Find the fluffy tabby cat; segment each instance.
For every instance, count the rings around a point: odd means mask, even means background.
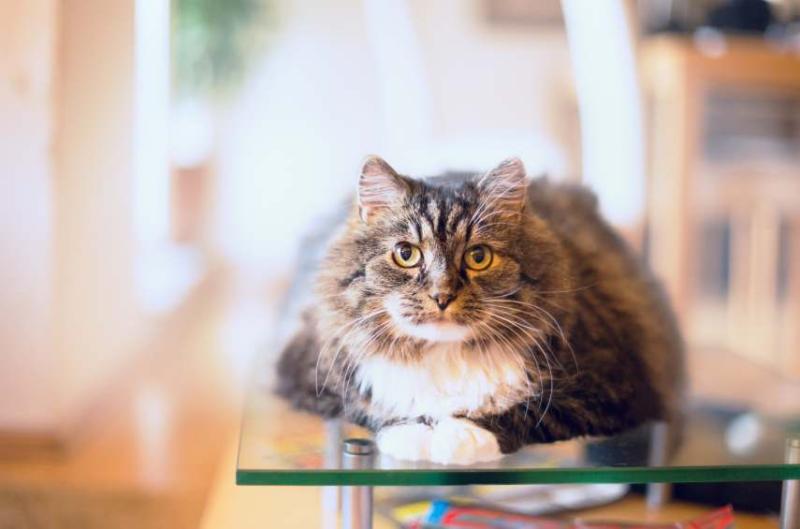
[[[511,158],[481,177],[443,177],[420,180],[398,175],[384,160],[370,156],[363,167],[356,200],[318,262],[315,299],[304,311],[301,328],[288,344],[278,364],[278,392],[299,407],[330,417],[341,416],[375,431],[380,452],[402,459],[464,464],[495,459],[526,444],[590,435],[611,435],[653,419],[669,420],[677,417],[683,381],[682,345],[672,313],[650,274],[600,216],[594,196],[583,188],[527,179],[521,161]]]

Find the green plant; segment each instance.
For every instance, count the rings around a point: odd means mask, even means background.
[[[173,0],[173,65],[175,94],[178,98],[190,96],[216,96],[230,89],[242,78],[249,59],[253,52],[259,49],[267,28],[266,22],[271,11],[267,0]]]

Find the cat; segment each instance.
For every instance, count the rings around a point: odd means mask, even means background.
[[[599,214],[595,196],[583,187],[552,183],[545,178],[529,179],[520,159],[508,159],[484,175],[416,179],[399,175],[387,162],[373,155],[364,162],[355,201],[327,228],[335,231],[322,251],[304,250],[317,267],[314,294],[302,313],[300,327],[286,345],[277,364],[277,392],[298,407],[328,417],[342,416],[375,432],[379,451],[397,459],[464,465],[494,460],[527,444],[558,441],[578,436],[610,436],[652,420],[676,420],[680,414],[685,375],[682,341],[674,317],[658,284],[641,262]],[[300,276],[295,283],[308,286],[310,278]]]

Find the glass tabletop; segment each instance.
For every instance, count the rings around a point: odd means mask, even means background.
[[[252,391],[247,403],[242,424],[236,478],[239,485],[364,485],[387,486],[554,483],[635,483],[668,482],[770,481],[800,478],[800,465],[784,463],[787,442],[800,443],[800,420],[770,418],[752,413],[746,409],[705,402],[693,402],[680,448],[662,464],[654,463],[651,441],[659,427],[648,425],[620,436],[603,439],[581,439],[551,444],[533,445],[493,463],[470,466],[444,466],[428,463],[398,461],[376,453],[369,468],[347,469],[342,464],[342,440],[346,438],[370,438],[370,432],[338,421],[325,421],[313,415],[293,410],[286,403],[264,390]]]

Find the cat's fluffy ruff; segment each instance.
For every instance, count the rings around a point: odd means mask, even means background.
[[[459,343],[434,343],[417,362],[404,362],[378,356],[373,356],[360,362],[357,376],[360,392],[371,391],[371,401],[377,413],[384,416],[403,417],[426,417],[426,423],[399,424],[385,429],[377,438],[380,451],[398,459],[415,460],[429,460],[444,464],[454,463],[463,465],[494,460],[502,456],[495,436],[467,420],[453,419],[459,417],[481,416],[504,411],[533,394],[528,376],[523,364],[504,351],[485,351],[463,350]]]
[[[455,416],[469,417],[502,412],[534,393],[524,364],[503,351],[488,351],[482,352],[462,349],[461,344],[433,344],[418,361],[406,362],[378,356],[372,356],[360,362],[357,376],[358,391],[371,393],[371,404],[375,411],[385,416],[402,417],[426,417],[432,422]]]
[[[533,442],[546,442],[583,435],[610,435],[653,419],[674,419],[679,412],[684,378],[681,342],[673,318],[657,285],[632,253],[599,216],[593,196],[581,188],[554,185],[542,180],[527,181],[520,161],[510,159],[480,178],[451,177],[419,181],[397,175],[383,160],[370,157],[363,168],[357,203],[328,247],[317,273],[317,295],[309,304],[303,328],[286,349],[279,364],[279,392],[301,407],[329,416],[342,415],[377,432],[379,448],[401,458],[427,459],[448,463],[467,463],[486,460]],[[489,267],[479,272],[464,266],[466,253],[478,243],[491,249],[493,259]],[[392,255],[397,244],[413,244],[420,251],[419,265],[403,268]],[[450,304],[436,306],[443,294]]]

